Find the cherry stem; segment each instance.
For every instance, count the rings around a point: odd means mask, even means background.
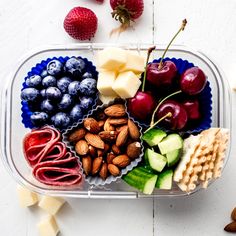
[[[151,125],[150,126],[144,133],[144,134],[150,130],[160,122],[166,118],[168,118],[172,116],[172,114],[173,113],[169,112],[164,116],[162,117],[157,121]]]
[[[180,28],[169,43],[167,47],[164,52],[158,67],[158,71],[159,70],[161,69],[163,65],[162,66],[163,62],[163,58],[164,59],[167,52],[170,46],[175,39],[182,30],[183,32],[187,23],[187,21],[185,18],[182,22],[182,24]]]
[[[152,115],[150,126],[153,126],[156,112],[157,112],[161,104],[168,99],[173,96],[178,94],[182,92],[183,91],[179,90],[169,95],[160,101],[156,107]]]
[[[150,56],[153,50],[155,50],[155,48],[157,47],[153,46],[149,48],[148,51],[147,56],[145,69],[143,78],[142,87],[142,91],[143,93],[145,89],[145,85],[147,73],[147,68]]]

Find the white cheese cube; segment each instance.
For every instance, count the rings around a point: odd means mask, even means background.
[[[99,73],[97,83],[97,88],[100,93],[107,96],[116,96],[116,94],[113,90],[112,87],[116,78],[116,72],[112,71],[104,71]]]
[[[38,205],[39,205],[40,209],[41,208],[47,212],[52,215],[55,215],[59,210],[65,202],[65,200],[61,198],[54,197],[48,196],[43,196],[40,201]]]
[[[143,72],[145,68],[145,58],[137,53],[138,52],[128,51],[127,52],[127,61],[125,65],[120,69],[120,72],[127,71],[132,71],[136,74],[139,74]]]
[[[28,207],[33,205],[37,203],[38,201],[38,197],[36,193],[32,192],[26,188],[21,186],[17,186],[17,190],[19,201],[21,207]]]
[[[124,66],[127,61],[127,58],[126,51],[120,48],[110,47],[108,47],[103,50],[99,52],[98,53],[98,63],[99,67],[108,70],[112,70],[116,71],[119,70],[120,67]]]
[[[112,88],[120,97],[125,99],[128,98],[134,97],[141,84],[141,82],[137,76],[131,71],[127,71],[129,72],[123,72],[119,74]]]
[[[99,98],[103,104],[107,104],[114,100],[115,98],[120,97],[118,95],[114,96],[107,96],[100,94],[99,93]]]
[[[43,220],[37,225],[39,232],[40,236],[55,236],[59,233],[59,229],[54,217],[52,216],[48,216],[47,218]]]

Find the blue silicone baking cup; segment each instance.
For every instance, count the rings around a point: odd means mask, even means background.
[[[183,134],[193,134],[198,133],[211,127],[212,119],[212,95],[211,90],[210,83],[208,80],[203,91],[199,94],[193,97],[194,99],[194,97],[198,98],[198,99],[200,106],[202,116],[200,121],[196,123],[189,121],[188,120],[188,124],[186,128],[179,131],[178,132]],[[178,75],[180,75],[186,70],[190,68],[195,66],[194,64],[186,60],[184,60],[180,58],[166,58],[162,61],[166,61],[169,60],[176,64],[177,70]],[[150,121],[148,122],[144,122],[137,120],[141,126],[143,126],[144,129],[149,127]],[[160,125],[155,126],[167,132],[172,132],[174,131],[163,127],[160,122]],[[160,62],[161,58],[153,60],[153,63],[157,63]],[[177,95],[170,99],[174,99],[177,98],[181,96],[183,97],[185,95]],[[186,96],[187,98],[191,98],[191,96]]]
[[[41,74],[46,68],[48,63],[53,60],[58,60],[62,63],[65,64],[66,61],[72,57],[67,56],[65,57],[59,56],[61,57],[46,58],[48,59],[43,60],[39,63],[38,63],[33,67],[31,69],[27,74],[22,85],[22,90],[28,87],[25,82],[27,78],[33,75],[41,75]],[[22,113],[21,114],[22,122],[25,128],[31,128],[29,129],[37,128],[31,121],[30,117],[33,113],[30,109],[27,102],[21,101],[21,109]],[[83,58],[79,56],[72,56],[80,59],[85,60],[84,61],[86,65],[86,71],[90,72],[93,76],[93,77],[97,79],[98,75],[96,68],[91,61],[90,62],[87,58]],[[98,99],[98,93],[96,93],[94,97],[94,102],[90,109],[84,115],[81,119],[81,120],[96,107]],[[44,125],[49,125],[53,127],[54,126],[50,123],[46,124]],[[74,123],[72,122],[68,125],[73,125]],[[65,127],[63,130],[66,129]]]

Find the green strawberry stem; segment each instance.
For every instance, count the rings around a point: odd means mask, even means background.
[[[163,59],[164,59],[167,52],[170,46],[175,39],[182,30],[183,32],[187,23],[187,21],[185,18],[182,22],[182,24],[180,28],[169,43],[163,54],[160,62],[158,68],[158,70],[161,70],[163,65]]]
[[[148,50],[146,62],[144,74],[142,85],[142,91],[143,93],[145,89],[145,85],[147,73],[147,68],[150,56],[153,50],[155,50],[156,47],[154,45],[152,48],[151,46]]]
[[[182,92],[183,91],[179,90],[169,95],[160,101],[156,107],[152,115],[150,126],[153,126],[154,125],[155,115],[161,104],[168,99],[173,96],[178,94]]]
[[[164,116],[160,118],[160,119],[151,125],[150,126],[144,133],[144,134],[150,130],[160,122],[165,119],[165,118],[170,117],[172,116],[171,112],[169,112]]]

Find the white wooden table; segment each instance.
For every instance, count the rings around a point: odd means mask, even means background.
[[[71,8],[79,5],[88,7],[94,10],[99,18],[99,26],[97,35],[91,42],[167,43],[179,25],[182,19],[187,18],[189,23],[186,29],[174,43],[183,44],[200,50],[217,62],[223,69],[230,81],[236,80],[235,70],[236,66],[236,46],[235,42],[236,34],[235,26],[236,18],[236,0],[200,0],[196,1],[188,0],[163,0],[157,1],[145,0],[145,10],[141,20],[136,22],[135,29],[124,33],[118,38],[109,38],[109,31],[118,25],[110,16],[110,9],[108,0],[102,5],[98,5],[91,0],[42,0],[38,1],[32,0],[0,0],[0,7],[0,85],[3,85],[7,74],[13,67],[16,61],[27,51],[46,44],[60,44],[76,42],[65,33],[63,27],[63,18]],[[222,178],[206,190],[187,198],[157,200],[153,199],[133,200],[98,200],[72,199],[60,212],[57,219],[61,229],[61,235],[69,236],[80,235],[134,236],[167,236],[172,235],[211,236],[227,235],[222,229],[230,220],[229,216],[232,208],[236,206],[236,189],[235,185],[236,175],[236,148],[233,137],[233,142],[231,156]],[[0,235],[5,236],[37,236],[36,224],[43,213],[36,209],[21,209],[18,204],[15,188],[15,183],[6,172],[0,161]],[[233,100],[233,121],[236,117],[234,105],[236,100],[235,94],[232,94]],[[236,128],[233,123],[233,133],[236,133]]]

